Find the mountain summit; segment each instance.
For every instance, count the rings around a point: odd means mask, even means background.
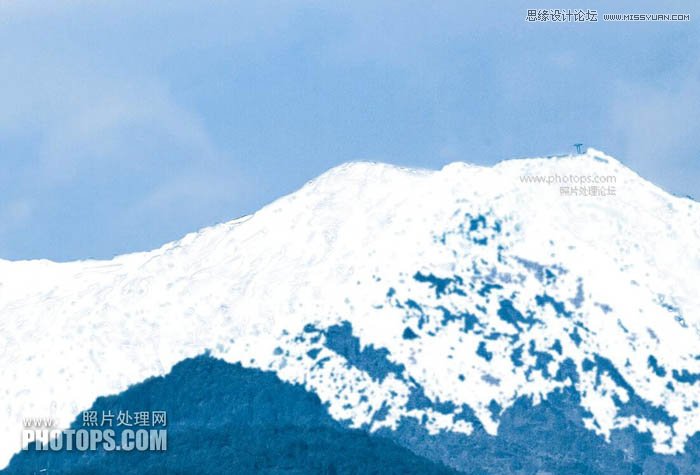
[[[84,261],[59,264],[47,261],[0,262],[0,330],[3,340],[0,362],[4,410],[0,411],[0,467],[19,451],[23,418],[51,416],[64,428],[100,396],[116,394],[152,376],[167,374],[176,363],[208,351],[212,356],[248,367],[274,372],[283,381],[300,384],[320,398],[333,418],[352,427],[387,434],[410,421],[431,435],[452,434],[469,437],[477,428],[497,437],[502,414],[524,397],[536,405],[564,390],[575,391],[586,429],[609,440],[614,431],[630,428],[651,436],[655,453],[678,454],[700,427],[700,207],[696,201],[669,195],[604,153],[590,149],[583,155],[505,161],[489,168],[454,162],[439,171],[415,170],[374,163],[352,163],[339,166],[252,215],[202,230],[151,252],[124,255],[109,261]]]

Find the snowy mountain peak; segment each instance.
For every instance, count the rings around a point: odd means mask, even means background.
[[[652,435],[656,452],[677,453],[700,427],[700,302],[695,283],[700,279],[700,209],[695,201],[668,195],[604,153],[591,149],[582,155],[504,161],[491,168],[453,162],[439,171],[416,170],[375,163],[350,163],[335,168],[250,216],[208,228],[150,252],[121,256],[113,260],[57,264],[46,261],[0,262],[0,330],[5,338],[2,368],[4,410],[0,411],[0,465],[18,450],[22,418],[51,415],[65,426],[100,395],[115,394],[148,377],[167,373],[175,363],[208,350],[224,360],[276,372],[282,380],[302,384],[321,398],[334,418],[371,431],[396,428],[405,420],[414,420],[430,432],[471,433],[478,426],[497,435],[500,414],[522,397],[538,402],[564,387],[576,388],[589,430],[607,437],[615,430],[629,426]]]

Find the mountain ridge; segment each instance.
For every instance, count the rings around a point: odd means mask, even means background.
[[[693,284],[700,275],[700,257],[691,252],[699,248],[700,210],[694,201],[669,195],[603,153],[591,149],[583,156],[505,161],[489,168],[455,163],[435,172],[355,163],[339,166],[250,216],[192,233],[154,251],[121,256],[112,260],[66,263],[0,261],[0,323],[8,344],[2,356],[5,408],[0,439],[0,463],[17,450],[22,417],[49,415],[67,422],[101,395],[115,394],[151,376],[166,374],[176,363],[207,350],[226,361],[275,372],[284,381],[302,384],[328,404],[331,417],[371,431],[396,429],[403,419],[417,420],[430,434],[449,432],[470,435],[477,420],[489,434],[498,434],[498,414],[525,395],[537,403],[556,390],[574,385],[581,392],[589,430],[608,437],[613,429],[629,427],[652,434],[659,453],[677,453],[700,426],[698,373],[699,303]],[[615,175],[615,196],[562,196],[560,186],[523,182],[522,176]],[[574,370],[578,378],[564,376],[568,368]]]

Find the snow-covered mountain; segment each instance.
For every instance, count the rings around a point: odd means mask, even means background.
[[[154,251],[121,256],[109,261],[84,261],[68,263],[0,261],[0,468],[19,450],[23,418],[52,416],[65,428],[99,396],[119,393],[150,376],[167,374],[176,363],[209,350],[213,356],[248,367],[274,371],[282,381],[298,383],[319,396],[334,419],[374,432],[394,429],[411,419],[431,433],[472,434],[476,424],[497,435],[500,415],[522,397],[540,402],[559,389],[572,386],[579,394],[586,427],[603,437],[627,426],[652,435],[656,453],[682,453],[688,439],[700,430],[700,203],[669,195],[604,153],[591,149],[584,155],[504,161],[491,168],[455,163],[437,171],[415,170],[374,163],[352,163],[337,167],[255,214],[194,233]],[[558,183],[565,178],[587,181],[614,176],[614,183]]]

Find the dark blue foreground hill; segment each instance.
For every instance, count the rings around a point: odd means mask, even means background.
[[[178,363],[166,377],[152,378],[116,396],[99,398],[91,409],[96,411],[157,410],[167,410],[168,447],[166,452],[50,452],[29,450],[15,456],[3,474],[167,474],[414,474],[450,474],[451,470],[417,455],[388,439],[357,430],[349,430],[331,418],[317,396],[306,391],[302,387],[282,382],[272,373],[232,365],[210,357],[201,356]],[[72,428],[83,428],[82,416],[73,423]]]
[[[91,409],[96,411],[163,410],[167,412],[168,448],[167,452],[37,452],[29,450],[15,456],[8,468],[0,474],[100,474],[300,474],[448,474],[454,469],[469,474],[531,474],[535,473],[568,474],[700,474],[700,433],[691,438],[683,454],[672,456],[653,453],[651,436],[631,430],[614,431],[609,442],[584,427],[582,420],[587,415],[580,405],[580,395],[571,387],[554,393],[534,407],[528,398],[521,398],[511,407],[501,412],[498,437],[487,434],[476,418],[466,409],[463,417],[475,425],[472,436],[450,433],[430,434],[413,420],[403,420],[397,431],[385,430],[373,435],[360,430],[353,430],[332,419],[318,397],[299,386],[281,382],[274,373],[245,368],[206,356],[179,362],[167,376],[149,379],[116,396],[99,398]],[[438,412],[450,409],[431,401],[422,393],[413,399],[416,406],[430,406]],[[346,352],[356,347],[346,341],[343,347]],[[81,416],[71,427],[83,428]],[[354,358],[359,361],[368,356],[358,353]],[[372,353],[370,360],[376,363],[379,354]],[[573,370],[566,376],[575,380],[577,376]]]

